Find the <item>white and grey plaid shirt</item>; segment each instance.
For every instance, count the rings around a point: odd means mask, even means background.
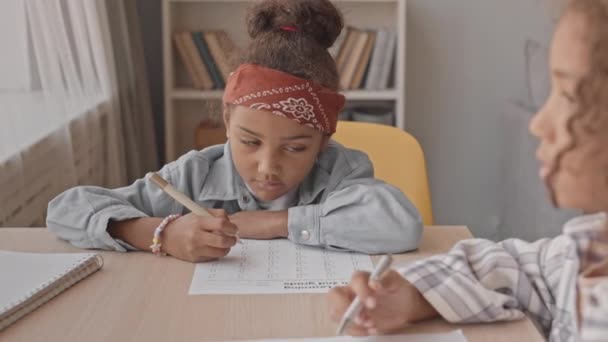
[[[520,319],[528,315],[535,320],[550,341],[608,341],[608,215],[603,213],[575,218],[565,225],[563,235],[552,239],[544,239],[531,243],[515,239],[506,240],[498,243],[481,239],[472,239],[459,242],[449,253],[424,259],[408,265],[400,269],[401,274],[418,289],[437,311],[448,321],[456,323],[489,322]],[[577,314],[580,306],[580,320]]]

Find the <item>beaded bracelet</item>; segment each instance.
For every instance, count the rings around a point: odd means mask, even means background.
[[[173,214],[164,218],[163,220],[155,230],[154,233],[153,239],[152,241],[153,243],[150,247],[152,251],[155,255],[161,256],[162,255],[161,250],[160,235],[165,228],[168,224],[170,222],[180,217],[182,215],[178,214]]]

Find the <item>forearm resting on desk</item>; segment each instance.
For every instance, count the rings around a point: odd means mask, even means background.
[[[436,309],[435,309],[413,285],[408,282],[407,286],[411,296],[411,303],[410,308],[411,312],[409,316],[409,323],[413,323],[430,319],[436,318],[440,316]]]
[[[190,213],[180,217],[169,223],[161,234],[161,252],[185,261],[196,262],[202,262],[216,259],[227,255],[236,242],[237,227],[222,212],[217,212],[218,217],[203,217]],[[150,250],[154,232],[163,219],[146,217],[118,222],[112,222],[108,230],[111,236],[124,241],[141,250]]]
[[[229,220],[237,226],[239,231],[239,236],[243,238],[258,239],[266,239],[283,238],[288,236],[288,213],[287,209],[282,211],[244,211],[238,212],[229,216]]]
[[[152,240],[155,228],[162,222],[163,218],[147,217],[139,218],[120,221],[111,221],[108,226],[108,232],[114,239],[118,239],[123,241],[140,250],[149,250]]]
[[[372,334],[390,332],[401,329],[414,323],[440,317],[436,309],[428,302],[415,286],[414,286],[395,272],[382,280],[382,284],[380,287],[377,282],[372,282],[373,291],[372,302],[366,299],[367,314],[363,315],[363,319],[362,324],[368,328]]]

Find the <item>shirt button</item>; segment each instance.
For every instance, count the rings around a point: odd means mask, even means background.
[[[308,241],[310,237],[310,234],[308,230],[304,230],[300,231],[300,238],[304,241]]]
[[[243,194],[242,199],[244,203],[248,203],[249,201],[249,197],[245,195],[244,196]]]

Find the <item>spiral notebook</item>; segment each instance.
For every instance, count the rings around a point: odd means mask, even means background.
[[[6,251],[0,251],[0,331],[27,314],[102,267],[103,261],[99,254],[91,253],[26,253]]]

